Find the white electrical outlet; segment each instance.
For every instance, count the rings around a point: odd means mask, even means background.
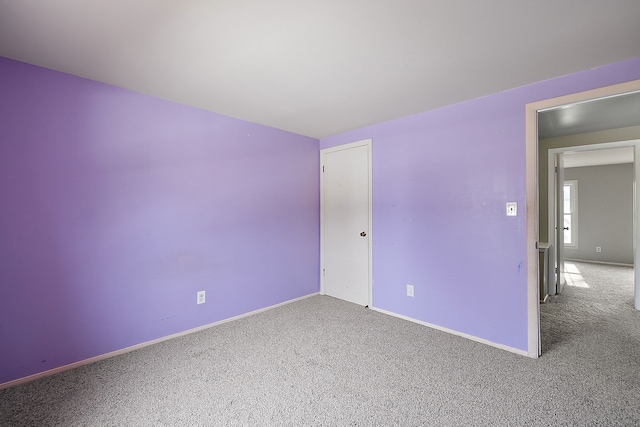
[[[599,246],[596,247],[596,252],[599,253],[602,251],[602,248]]]
[[[517,216],[517,202],[507,202],[506,205],[506,215],[509,216]]]
[[[204,304],[205,302],[205,291],[198,291],[197,294],[197,304]]]
[[[412,297],[414,296],[414,286],[409,284],[407,284],[407,296]]]

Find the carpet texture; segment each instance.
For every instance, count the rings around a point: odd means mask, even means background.
[[[316,296],[246,318],[12,388],[0,390],[0,426],[489,426],[552,426],[640,425],[640,314],[633,307],[633,268],[575,264],[571,287],[542,306],[543,357],[534,360],[415,324],[329,297]]]

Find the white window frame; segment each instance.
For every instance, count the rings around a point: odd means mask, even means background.
[[[571,225],[569,230],[568,230],[571,235],[571,243],[567,243],[566,238],[563,245],[567,248],[578,249],[578,180],[565,180],[563,186],[563,193],[565,186],[569,186],[571,199],[570,198],[571,212],[564,212],[564,215],[571,215]],[[564,227],[564,220],[563,225]]]

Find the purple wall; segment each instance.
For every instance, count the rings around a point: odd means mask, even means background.
[[[527,279],[525,201],[525,107],[528,103],[640,78],[640,58],[631,60],[523,87],[439,109],[351,131],[321,140],[320,147],[326,148],[367,138],[373,138],[373,241],[374,307],[386,310],[522,350],[527,350]],[[505,217],[506,201],[518,201],[519,216]],[[415,285],[415,298],[406,297],[406,283]]]
[[[82,360],[319,291],[319,180],[317,140],[200,110],[0,57],[0,383]],[[207,291],[207,303],[196,306],[196,291]]]
[[[189,329],[318,291],[319,225],[318,141],[14,61],[0,57],[0,383]],[[373,137],[374,213],[374,306],[523,350],[527,348],[525,217],[525,104],[531,102],[640,78],[640,58],[626,61],[322,139],[321,149]],[[504,203],[518,201],[519,217],[506,218]],[[207,290],[207,304],[195,305],[197,290]],[[415,286],[415,298],[405,297],[407,282]]]

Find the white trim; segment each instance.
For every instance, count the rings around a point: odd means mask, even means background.
[[[490,341],[471,335],[436,325],[392,312],[377,308],[373,308],[374,311],[387,315],[395,317],[437,330],[461,337],[477,342],[524,356],[528,356],[528,352],[524,350],[519,349]]]
[[[372,225],[373,219],[373,193],[372,184],[373,180],[372,169],[373,165],[372,152],[372,138],[366,139],[333,147],[320,150],[320,222],[320,294],[325,296],[324,265],[324,211],[323,207],[324,203],[324,184],[323,175],[324,155],[330,153],[364,146],[367,147],[368,165],[368,197],[369,201],[368,212],[368,228],[367,233],[369,237],[368,242],[368,262],[369,266],[368,277],[368,306],[373,309],[373,229]]]
[[[15,386],[72,369],[85,365],[128,353],[145,347],[190,334],[233,321],[247,317],[285,305],[296,302],[319,294],[317,292],[308,295],[296,298],[280,303],[212,323],[152,340],[111,352],[96,356],[52,369],[0,384],[0,390]]]
[[[539,277],[538,222],[538,150],[537,127],[537,108],[535,104],[526,104],[526,145],[525,149],[526,163],[526,202],[527,276],[527,299],[528,347],[527,356],[537,358],[541,353],[540,328]]]
[[[533,358],[540,356],[540,317],[538,266],[538,221],[539,217],[538,206],[538,159],[537,112],[545,109],[632,92],[640,91],[640,80],[632,81],[541,101],[530,103],[525,106],[526,134],[526,195],[527,259],[527,290],[528,346],[528,355]],[[636,249],[636,241],[640,232],[640,198],[635,197],[635,182],[634,184],[634,215],[635,219],[634,224],[634,261],[636,265],[640,265],[640,251]],[[635,303],[636,309],[640,309],[640,291],[638,284],[640,274],[635,276]],[[635,165],[636,177],[640,177],[640,162],[636,160]],[[640,148],[636,144],[635,153],[635,158],[640,159]]]
[[[619,266],[630,267],[634,267],[634,264],[623,263],[611,262],[602,261],[590,260],[586,260],[570,258],[565,258],[565,261],[571,261],[585,263],[597,264],[610,265]]]
[[[340,151],[355,148],[362,146],[371,146],[372,142],[371,138],[361,140],[357,141],[336,146],[328,148],[322,149],[319,151],[322,153],[328,153]]]
[[[640,179],[640,144],[636,143],[634,150],[634,164],[633,207],[634,205],[633,214],[634,221],[633,228],[633,233],[634,237],[633,241],[634,257],[634,306],[636,310],[640,310],[640,275],[635,267],[640,265],[640,197],[638,197],[638,179]]]

